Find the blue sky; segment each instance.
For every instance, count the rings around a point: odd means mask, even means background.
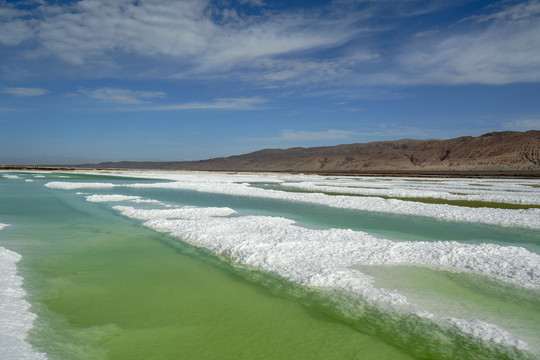
[[[448,138],[479,135],[490,131],[540,129],[540,1],[348,0],[322,1],[216,0],[103,0],[57,1],[38,0],[0,1],[0,163],[60,163],[113,160],[194,160],[245,153],[265,148],[305,147],[408,138]]]

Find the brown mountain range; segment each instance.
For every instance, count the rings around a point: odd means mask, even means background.
[[[430,172],[517,171],[535,173],[540,172],[540,131],[531,130],[526,132],[494,132],[475,137],[468,136],[445,140],[418,140],[406,139],[394,141],[385,141],[310,148],[268,149],[241,155],[197,161],[177,162],[125,162],[103,163],[91,166],[103,168],[118,168],[188,170],[255,171],[345,172],[358,173],[374,171],[407,172]]]

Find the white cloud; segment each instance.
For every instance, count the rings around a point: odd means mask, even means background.
[[[50,56],[57,57],[70,64],[79,65],[94,61],[99,57],[112,57],[120,53],[148,57],[163,55],[178,57],[185,57],[200,51],[207,45],[208,40],[215,32],[215,26],[205,13],[208,2],[204,0],[172,1],[145,1],[138,4],[125,0],[114,1],[98,0],[94,1],[84,0],[68,5],[64,5],[57,10],[46,14],[40,22],[30,22],[36,30],[39,47],[33,51],[34,56]],[[40,7],[42,12],[50,7]]]
[[[60,7],[51,5],[39,7],[33,15],[41,15],[42,19],[30,19],[23,17],[6,22],[0,40],[9,45],[15,45],[27,39],[37,40],[40,46],[34,50],[34,55],[45,55],[57,57],[71,64],[83,64],[96,56],[111,55],[119,52],[141,56],[153,56],[164,55],[193,61],[199,66],[210,67],[253,59],[262,56],[281,54],[339,44],[350,35],[338,31],[344,27],[334,19],[324,21],[308,14],[270,14],[251,18],[244,15],[242,19],[221,23],[214,18],[231,13],[231,9],[218,9],[210,5],[210,0],[161,1],[153,0],[141,2],[137,5],[130,1],[84,0]],[[265,4],[259,0],[249,0],[244,3],[260,6]],[[331,32],[329,21],[336,28]],[[324,27],[329,31],[320,31]]]
[[[27,15],[28,15],[28,11],[22,10],[19,9],[14,6],[14,4],[10,4],[3,1],[0,1],[0,20],[4,21]]]
[[[385,32],[403,30],[393,23],[396,18],[409,19],[419,14],[439,11],[453,5],[446,1],[375,1],[335,0],[327,6],[316,5],[297,10],[264,9],[252,15],[232,5],[267,6],[264,0],[244,0],[217,2],[209,0],[151,0],[135,2],[128,0],[82,0],[55,4],[46,3],[24,10],[0,1],[0,43],[8,47],[18,47],[13,56],[36,60],[61,60],[75,68],[84,67],[83,76],[108,77],[170,77],[174,74],[179,78],[220,77],[248,82],[262,82],[258,87],[312,85],[328,88],[329,81],[348,88],[360,88],[366,85],[464,84],[502,84],[540,81],[540,1],[528,1],[512,6],[503,1],[480,11],[482,15],[473,16],[456,23],[420,28],[418,37],[403,31],[398,44],[384,38]]]
[[[40,88],[29,88],[19,87],[16,87],[12,88],[5,88],[1,91],[4,93],[22,97],[24,97],[41,96],[49,93],[50,92],[46,89]]]
[[[348,139],[359,135],[359,133],[353,131],[343,130],[330,129],[323,131],[316,131],[294,130],[282,130],[280,136],[272,138],[256,139],[248,139],[251,140],[259,141],[282,142],[289,142],[293,143],[309,142],[328,141],[335,140]]]
[[[288,59],[300,59],[306,63],[306,55],[322,50],[339,46],[352,39],[356,31],[347,28],[352,20],[344,19],[340,21],[330,16],[325,19],[313,14],[293,13],[265,17],[255,22],[249,22],[244,26],[226,26],[220,29],[213,40],[209,42],[204,53],[200,54],[199,63],[191,72],[202,73],[228,71],[236,67],[258,71],[260,66],[266,63],[270,64],[276,61],[292,61],[280,59],[284,57]],[[275,76],[289,77],[294,75],[283,72]]]
[[[13,20],[8,22],[0,22],[0,43],[6,45],[13,46],[18,45],[25,40],[29,39],[34,35],[34,31],[28,23],[24,21],[20,20]]]
[[[256,97],[250,98],[229,98],[217,99],[212,102],[195,102],[175,104],[141,107],[137,107],[125,109],[119,109],[122,111],[173,111],[196,110],[238,110],[242,111],[249,110],[259,110],[261,105],[267,102],[267,100]]]
[[[485,22],[494,20],[497,21],[519,21],[524,20],[528,21],[532,16],[540,14],[540,2],[536,0],[526,1],[522,3],[503,9],[497,12],[491,14],[473,17],[470,18],[471,20],[475,20],[479,22]]]
[[[259,6],[259,7],[267,5],[261,0],[238,0],[240,4],[246,4],[252,6]]]
[[[74,66],[96,66],[103,71],[104,65],[116,69],[122,69],[121,62],[127,55],[132,65],[138,60],[149,59],[163,61],[183,75],[223,73],[234,68],[250,68],[255,61],[295,55],[336,47],[352,39],[357,32],[352,25],[359,17],[338,15],[318,10],[276,11],[267,11],[255,16],[239,14],[232,8],[219,8],[208,0],[161,1],[151,0],[135,3],[130,1],[83,0],[62,5],[44,5],[34,9],[32,15],[11,19],[2,24],[4,30],[0,32],[0,42],[12,46],[26,42],[27,46],[24,53],[29,58],[58,58]],[[288,77],[298,73],[298,65],[287,74],[287,67],[281,70],[281,76]],[[254,6],[261,6],[265,3],[260,0],[244,0],[244,3]],[[319,66],[323,68],[327,65],[322,62]]]
[[[3,107],[0,106],[0,112],[10,112],[17,111],[16,109]],[[1,119],[0,121],[2,121]]]
[[[376,62],[380,56],[379,54],[367,52],[360,53],[329,59],[312,60],[300,59],[275,59],[267,58],[261,59],[253,63],[253,68],[259,70],[260,81],[264,81],[269,83],[278,82],[282,84],[293,85],[298,85],[338,79],[345,77],[353,73],[363,64]],[[252,80],[254,75],[251,75]]]
[[[125,89],[117,88],[101,88],[96,90],[88,91],[81,91],[89,96],[89,97],[104,100],[121,104],[140,104],[146,102],[147,99],[158,98],[166,98],[165,93],[161,92],[151,91],[134,91]]]
[[[540,118],[536,119],[523,119],[510,121],[503,124],[503,127],[508,130],[518,131],[539,130],[540,130]]]
[[[540,80],[540,6],[538,1],[531,1],[482,17],[471,18],[460,24],[464,28],[453,29],[448,33],[441,31],[415,38],[415,42],[407,44],[396,59],[398,70],[374,75],[367,77],[371,83],[434,84],[505,84],[519,82],[536,82]]]

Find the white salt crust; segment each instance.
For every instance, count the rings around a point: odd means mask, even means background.
[[[351,268],[357,265],[403,265],[426,266],[453,270],[474,272],[526,287],[540,288],[540,257],[522,248],[500,246],[492,244],[473,245],[454,242],[397,242],[376,238],[363,232],[337,229],[317,230],[299,228],[289,219],[260,216],[224,217],[235,213],[229,208],[185,208],[150,210],[116,205],[115,209],[130,217],[145,220],[145,225],[156,230],[169,233],[197,246],[208,248],[218,255],[228,257],[237,262],[273,272],[302,285],[347,290],[367,300],[408,309],[419,316],[435,318],[434,314],[415,308],[404,296],[394,291],[375,288],[371,277]],[[298,176],[237,175],[209,174],[182,175],[140,174],[145,177],[175,180],[169,183],[145,183],[126,185],[106,184],[102,187],[129,186],[143,188],[164,188],[304,202],[341,208],[432,217],[447,220],[536,228],[540,228],[540,209],[514,210],[463,207],[420,203],[372,197],[330,196],[319,193],[295,193],[255,188],[252,183],[264,183],[307,186],[314,177]],[[392,196],[414,196],[446,198],[444,194],[460,190],[460,199],[514,203],[535,203],[538,195],[537,183],[525,180],[509,181],[459,179],[422,181],[417,179],[370,179],[357,180],[363,186],[381,187],[379,195]],[[526,350],[527,344],[495,325],[480,321],[454,318],[437,319],[473,336]],[[357,186],[348,179],[333,179],[321,177],[323,184],[316,184],[317,189],[303,188],[310,191],[331,191],[320,186],[329,186],[333,192],[347,191]],[[80,183],[64,183],[54,182],[47,186],[67,189],[95,187]],[[428,182],[438,182],[433,187]]]
[[[49,188],[58,189],[72,190],[77,189],[110,188],[115,187],[115,184],[110,183],[88,182],[79,183],[75,182],[50,182],[44,185]]]
[[[470,222],[540,229],[540,208],[514,210],[490,208],[474,208],[455,206],[444,204],[431,204],[393,199],[385,199],[377,197],[332,196],[319,193],[295,193],[273,190],[267,190],[251,187],[249,183],[235,183],[230,181],[235,177],[223,178],[208,178],[202,174],[198,180],[192,176],[187,176],[186,181],[178,181],[167,183],[139,183],[128,185],[117,185],[110,183],[85,183],[63,182],[50,182],[45,185],[51,188],[71,190],[71,189],[129,187],[142,188],[157,188],[191,190],[202,192],[285,200],[298,202],[318,204],[338,208],[418,216],[431,217],[449,221]],[[259,178],[260,182],[265,178]]]
[[[166,210],[152,210],[121,206],[115,206],[123,215],[137,219],[146,220],[145,225],[155,230],[168,233],[194,245],[206,248],[219,255],[228,257],[236,262],[270,271],[299,284],[311,287],[345,290],[369,301],[407,308],[428,318],[434,315],[414,308],[404,296],[394,291],[373,287],[373,278],[351,267],[359,265],[405,265],[424,266],[477,273],[526,287],[540,288],[540,256],[518,247],[504,247],[492,244],[471,245],[454,242],[396,242],[375,237],[360,231],[337,229],[315,230],[295,226],[294,221],[283,218],[260,216],[224,217],[235,213],[231,208],[200,208],[190,207]],[[527,348],[526,344],[499,327],[484,322],[452,318],[442,318],[464,332],[483,339],[523,349]]]
[[[170,209],[136,209],[132,207],[122,206],[114,206],[113,208],[119,211],[124,215],[134,219],[145,220],[170,219],[191,219],[196,220],[202,217],[217,216],[228,216],[236,213],[235,211],[229,208],[209,207],[210,208],[185,207]]]
[[[28,333],[32,327],[36,315],[30,312],[30,305],[24,298],[26,294],[22,287],[23,279],[17,273],[16,263],[21,259],[21,255],[17,253],[4,248],[0,246],[0,351],[0,359],[46,359],[46,355],[37,351],[26,341]],[[0,224],[0,230],[7,226],[7,224]]]
[[[419,198],[434,198],[448,200],[459,200],[491,202],[536,205],[540,204],[540,191],[533,187],[522,185],[516,186],[510,183],[482,183],[472,182],[476,185],[470,185],[471,179],[465,184],[450,182],[432,184],[428,183],[415,183],[402,181],[398,183],[386,181],[382,183],[352,181],[346,182],[337,182],[329,180],[314,182],[296,182],[280,183],[281,186],[305,191],[338,193],[356,195]]]
[[[524,342],[518,339],[517,339],[508,332],[492,324],[477,320],[466,320],[454,318],[443,318],[455,326],[463,332],[471,335],[475,337],[494,342],[515,347],[522,350],[528,350],[529,346]]]
[[[97,195],[92,195],[86,196],[86,200],[90,202],[117,202],[128,201],[136,203],[146,203],[160,205],[165,205],[161,202],[156,200],[144,199],[138,196],[116,195],[101,195],[95,194]]]
[[[17,175],[5,174],[4,173],[3,177],[9,179],[20,179],[22,178]]]

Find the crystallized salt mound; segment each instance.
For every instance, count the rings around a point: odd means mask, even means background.
[[[20,179],[22,178],[17,175],[5,174],[4,173],[3,177],[9,179]]]
[[[24,299],[25,293],[22,287],[22,283],[23,279],[17,275],[16,263],[21,259],[21,256],[15,252],[0,247],[0,351],[0,358],[5,359],[46,359],[46,355],[36,351],[30,344],[25,341],[36,315],[30,312],[30,304]],[[0,230],[8,225],[4,224],[0,224]]]
[[[110,183],[98,183],[100,182],[95,183],[85,182],[81,183],[73,182],[50,182],[45,185],[46,187],[56,189],[72,190],[76,189],[93,188],[112,188],[117,185]]]
[[[373,287],[373,278],[353,268],[358,265],[400,265],[429,266],[454,270],[474,272],[526,287],[540,288],[540,256],[518,247],[506,247],[490,244],[473,245],[454,242],[396,242],[375,237],[360,231],[337,229],[309,229],[296,226],[294,221],[285,218],[262,216],[224,217],[235,212],[227,208],[198,208],[194,207],[165,210],[152,210],[121,206],[115,206],[123,215],[146,221],[145,225],[158,231],[166,232],[192,244],[206,248],[218,255],[227,257],[239,263],[263,269],[305,286],[345,290],[369,301],[396,306],[415,307],[408,303],[406,297],[394,291]],[[452,318],[442,318],[461,331],[482,339],[526,350],[527,345],[504,330],[489,323]],[[423,317],[433,318],[433,314],[421,312]]]
[[[382,196],[408,198],[435,198],[449,200],[459,200],[506,203],[521,204],[540,204],[540,192],[534,187],[507,182],[503,183],[480,181],[475,180],[472,184],[469,178],[466,183],[454,180],[450,181],[430,183],[429,181],[410,180],[406,181],[391,181],[387,180],[375,182],[371,181],[348,181],[323,179],[318,181],[281,183],[284,189],[289,188],[313,192],[322,192],[369,196]]]
[[[218,216],[228,216],[236,213],[237,212],[229,208],[224,208],[212,207],[206,208],[190,207],[186,207],[171,209],[136,209],[132,207],[118,206],[114,206],[113,208],[119,211],[124,215],[133,218],[143,220],[168,219],[200,219],[201,217]]]
[[[163,205],[163,203],[157,200],[143,199],[138,196],[116,195],[99,195],[95,194],[97,195],[92,195],[86,196],[86,200],[90,202],[117,202],[128,201],[138,203],[147,203],[154,204]]]
[[[247,183],[235,183],[230,180],[220,182],[214,177],[207,178],[207,175],[200,175],[199,178],[191,177],[186,180],[167,183],[141,183],[126,185],[107,183],[90,183],[50,182],[45,185],[51,188],[63,189],[130,187],[139,188],[156,188],[190,190],[201,192],[274,199],[316,204],[338,208],[375,212],[379,212],[417,216],[433,217],[444,220],[463,222],[474,222],[507,226],[513,226],[536,229],[540,227],[540,208],[514,210],[491,208],[472,208],[442,204],[432,204],[375,197],[341,196],[331,196],[320,193],[296,193],[256,188]]]
[[[540,287],[540,256],[519,247],[484,244],[477,245],[454,242],[397,242],[374,237],[364,232],[341,229],[314,230],[295,226],[293,221],[288,219],[264,216],[249,216],[226,218],[214,208],[189,208],[165,210],[142,210],[129,207],[114,207],[125,215],[142,220],[148,220],[147,225],[158,230],[169,232],[191,243],[209,248],[219,254],[227,255],[238,262],[260,267],[273,271],[306,285],[323,286],[330,284],[321,274],[329,275],[329,269],[335,270],[336,266],[349,274],[355,274],[354,270],[347,267],[357,265],[393,265],[402,264],[424,266],[433,266],[475,272],[526,287]],[[225,216],[234,211],[225,207],[222,211]],[[337,271],[331,278],[338,276],[343,282],[343,274]],[[349,283],[346,288],[355,287]]]
[[[90,202],[112,202],[129,201],[142,199],[138,196],[137,196],[115,195],[89,195],[91,196],[86,196],[86,200]]]
[[[134,184],[129,186],[140,188],[160,188],[192,190],[202,192],[275,199],[318,204],[332,207],[366,211],[390,213],[408,215],[433,217],[445,220],[467,222],[475,222],[508,226],[515,226],[531,228],[540,228],[540,208],[515,210],[488,208],[472,208],[440,204],[431,204],[393,199],[386,199],[377,197],[331,196],[320,193],[294,193],[282,191],[255,188],[245,184],[223,183],[208,183],[200,180],[199,182],[181,182],[146,184]]]
[[[525,350],[529,349],[529,346],[524,342],[514,337],[508,332],[494,325],[478,320],[467,320],[452,318],[444,318],[449,322],[461,330],[462,332],[470,334],[476,337],[502,344],[512,346],[518,349]]]

